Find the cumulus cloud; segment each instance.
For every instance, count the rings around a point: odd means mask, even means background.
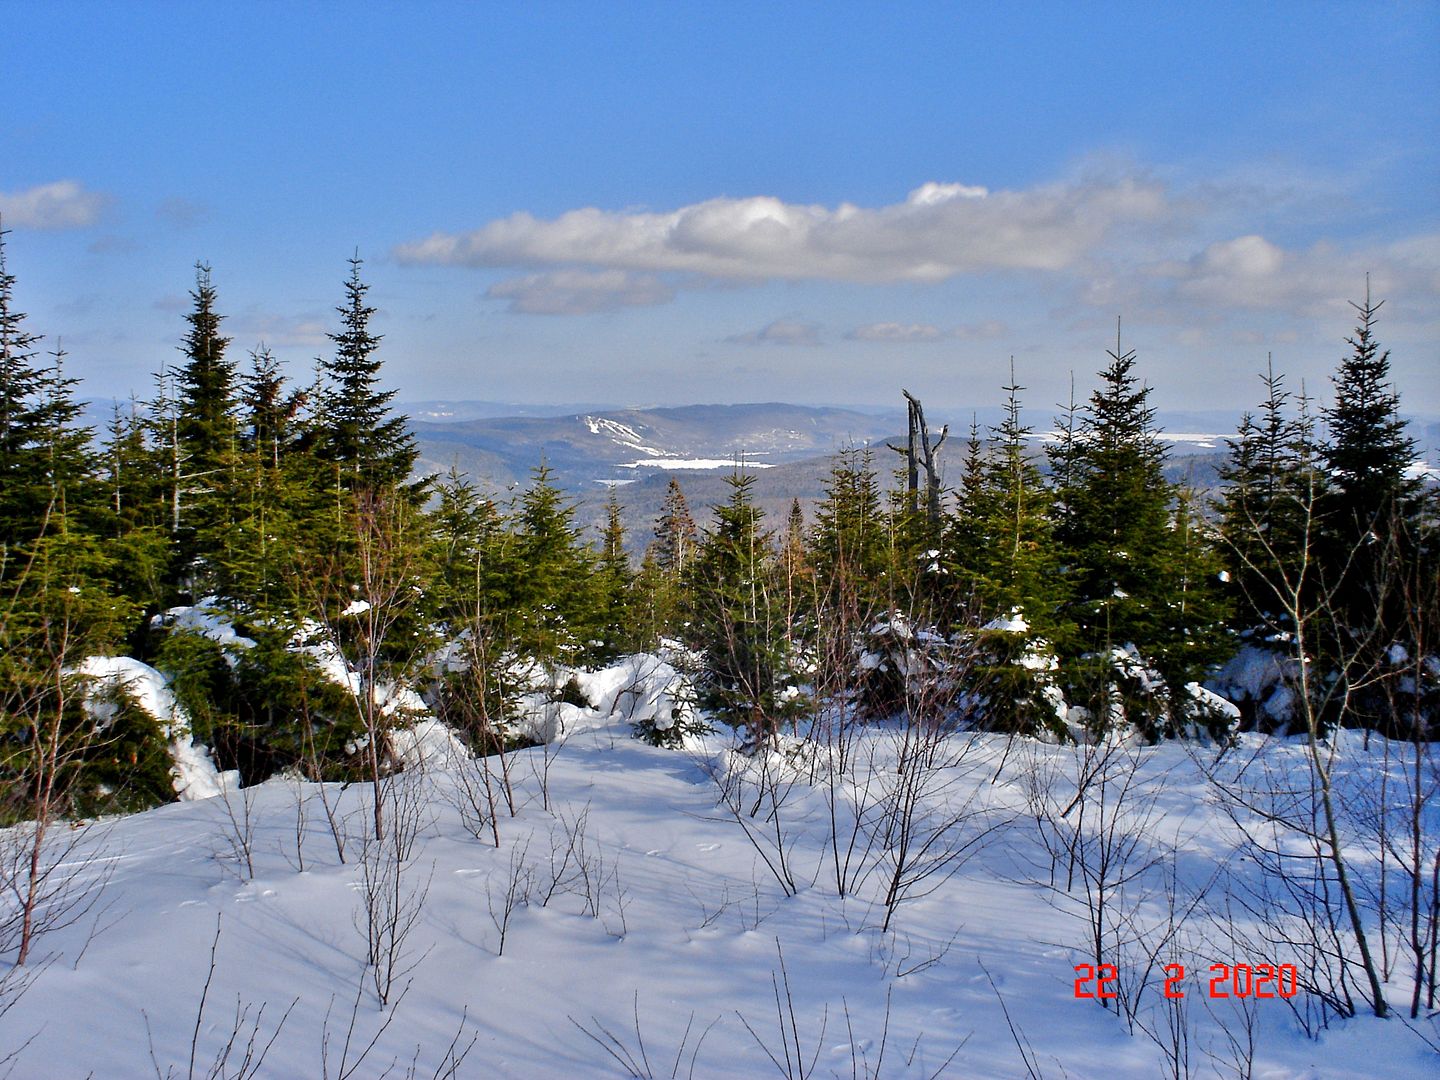
[[[66,179],[13,192],[0,192],[0,218],[7,227],[42,229],[64,229],[90,226],[98,220],[109,199],[105,195],[85,189],[81,182]]]
[[[1169,297],[1208,307],[1283,310],[1323,317],[1345,309],[1346,300],[1359,294],[1369,273],[1375,293],[1382,296],[1440,295],[1440,236],[1414,237],[1384,247],[1359,251],[1343,251],[1324,241],[1303,249],[1285,249],[1259,235],[1251,234],[1210,244],[1188,260],[1159,263],[1149,271],[1163,298]]]
[[[775,321],[760,329],[724,339],[730,343],[756,346],[761,345],[790,346],[816,346],[820,344],[819,327],[815,324],[784,319]]]
[[[616,310],[623,307],[648,306],[666,303],[674,298],[674,289],[656,275],[634,273],[622,270],[565,270],[530,275],[501,282],[490,287],[485,294],[488,298],[510,301],[508,311],[525,314],[550,315],[580,315]]]
[[[943,332],[935,325],[915,323],[882,322],[869,324],[852,329],[844,336],[851,340],[882,342],[919,342],[940,340]]]
[[[959,184],[925,183],[900,202],[868,209],[844,202],[834,208],[786,203],[774,197],[716,198],[667,212],[619,212],[583,207],[546,220],[521,211],[464,234],[439,233],[395,249],[401,262],[476,266],[584,266],[654,273],[684,273],[745,281],[768,279],[823,279],[878,283],[941,281],[962,273],[1009,269],[1055,271],[1074,267],[1120,226],[1163,219],[1175,212],[1168,192],[1157,182],[1127,177],[1048,185],[1020,191],[991,191]]]

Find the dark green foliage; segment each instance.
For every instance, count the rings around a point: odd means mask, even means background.
[[[809,559],[822,592],[822,604],[842,603],[847,594],[853,594],[856,603],[867,612],[890,606],[890,556],[879,486],[870,449],[849,448],[840,452],[827,481],[825,498],[817,505]]]
[[[433,560],[439,575],[433,586],[441,615],[449,628],[461,628],[477,617],[496,614],[505,602],[509,580],[516,571],[506,549],[513,548],[494,503],[480,496],[473,485],[453,467],[436,485],[437,502],[430,515],[436,548]]]
[[[70,812],[79,817],[96,815],[138,812],[174,800],[175,795],[170,752],[161,726],[157,720],[122,695],[109,703],[113,710],[103,730],[87,741],[79,756]],[[78,709],[67,721],[79,731],[95,722]]]
[[[82,409],[72,396],[78,380],[63,375],[61,350],[52,354],[49,363],[41,363],[36,349],[41,338],[24,330],[25,315],[15,309],[14,278],[5,265],[4,232],[0,230],[0,582],[14,575],[20,563],[20,550],[53,527],[52,515],[69,514],[73,523],[96,511],[100,493],[92,477],[95,461],[89,446],[93,432],[77,424]]]
[[[1247,413],[1230,445],[1229,460],[1220,475],[1227,485],[1219,502],[1220,524],[1232,592],[1242,619],[1241,631],[1267,633],[1292,629],[1288,608],[1299,598],[1306,607],[1314,603],[1318,581],[1305,570],[1320,525],[1317,518],[1329,481],[1320,466],[1320,452],[1307,399],[1301,399],[1293,416],[1283,377],[1271,369],[1262,378],[1267,393],[1257,417]]]
[[[191,293],[194,308],[184,317],[190,327],[180,348],[184,361],[174,374],[174,392],[178,403],[176,425],[178,441],[187,477],[205,479],[207,488],[217,487],[216,474],[228,467],[237,439],[235,365],[224,356],[231,339],[220,336],[219,329],[223,317],[215,309],[218,296],[212,283],[210,266],[196,263],[196,284]]]
[[[1145,650],[1138,666],[1157,669],[1157,679],[1174,695],[1220,656],[1221,610],[1217,577],[1209,576],[1205,541],[1188,511],[1177,511],[1178,492],[1163,476],[1165,453],[1156,435],[1148,388],[1140,385],[1134,373],[1135,354],[1117,345],[1087,406],[1079,415],[1078,427],[1061,419],[1062,440],[1050,452],[1052,471],[1057,477],[1057,519],[1054,527],[1068,595],[1061,614],[1075,628],[1069,642],[1061,642],[1071,702],[1084,702],[1099,725],[1115,723],[1117,692],[1135,707],[1124,716],[1152,737],[1165,733],[1171,722],[1160,694],[1127,695],[1123,687],[1135,663],[1118,659],[1130,645]]]
[[[590,662],[606,662],[624,654],[655,647],[657,638],[644,633],[644,622],[637,618],[640,597],[634,589],[635,579],[625,547],[625,534],[621,516],[621,508],[612,487],[606,505],[606,521],[595,571],[598,613],[597,639],[601,644],[590,646],[587,652]]]
[[[1381,303],[1372,303],[1368,294],[1364,303],[1353,305],[1361,317],[1353,336],[1345,339],[1352,349],[1333,377],[1335,401],[1324,413],[1330,433],[1324,454],[1331,480],[1323,501],[1323,555],[1326,586],[1335,590],[1339,616],[1353,632],[1365,634],[1386,603],[1386,568],[1394,559],[1404,563],[1413,552],[1388,550],[1405,539],[1420,516],[1419,482],[1405,472],[1417,456],[1414,440],[1406,434],[1407,423],[1399,415],[1399,397],[1389,382],[1389,352],[1381,350],[1373,332]]]
[[[549,469],[542,464],[536,471],[529,489],[523,494],[514,523],[515,573],[510,581],[504,606],[511,642],[522,651],[548,665],[577,662],[598,638],[603,617],[603,598],[597,596],[594,553],[581,542],[578,529],[573,525],[574,507],[553,483]]]
[[[269,624],[244,628],[257,644],[238,653],[233,679],[236,690],[234,726],[223,734],[223,743],[216,751],[222,762],[239,768],[247,784],[294,765],[312,780],[355,779],[360,775],[359,765],[349,747],[364,732],[349,691],[326,677],[311,656],[295,647],[306,642],[306,636],[291,625]]]
[[[1345,339],[1352,349],[1333,377],[1335,401],[1324,413],[1330,433],[1324,456],[1331,480],[1322,500],[1320,541],[1316,551],[1328,612],[1322,644],[1325,665],[1336,672],[1346,693],[1333,696],[1342,705],[1339,720],[1346,724],[1392,730],[1395,692],[1385,684],[1404,678],[1387,660],[1392,643],[1410,651],[1417,645],[1404,628],[1420,599],[1405,583],[1404,569],[1423,559],[1420,486],[1406,471],[1418,455],[1399,412],[1399,397],[1389,382],[1389,353],[1381,349],[1373,331],[1382,302],[1372,303],[1367,284],[1365,303],[1352,305],[1360,316],[1354,335]],[[1435,562],[1428,560],[1433,586]]]
[[[779,589],[770,535],[761,528],[763,513],[752,501],[753,475],[736,472],[730,478],[731,500],[714,508],[715,522],[706,533],[692,571],[690,589],[692,609],[689,628],[694,646],[704,652],[704,668],[699,677],[699,703],[716,718],[731,727],[743,729],[752,748],[767,742],[802,713],[806,705],[799,686],[796,649],[784,616],[783,592]]]
[[[323,381],[318,398],[317,456],[331,470],[330,483],[343,491],[406,487],[418,454],[404,416],[390,415],[390,403],[396,391],[379,389],[381,361],[376,355],[382,337],[370,333],[369,324],[377,309],[365,302],[369,286],[360,280],[361,259],[350,259],[351,273],[345,284],[345,303],[337,308],[343,329],[328,335],[335,345],[334,356],[319,363]],[[407,488],[414,498],[422,497],[425,485],[421,483]]]
[[[987,730],[1064,739],[1070,736],[1066,722],[1066,703],[1057,681],[1058,664],[1049,643],[1017,616],[992,620],[971,634],[970,666],[966,679],[970,691],[964,700],[967,718],[978,727]]]
[[[191,734],[196,742],[213,746],[221,732],[234,725],[237,689],[232,675],[231,664],[220,644],[201,634],[189,629],[170,629],[161,638],[151,665],[170,678],[170,689],[191,720]]]

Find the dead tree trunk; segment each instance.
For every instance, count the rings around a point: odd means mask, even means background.
[[[908,506],[912,513],[919,513],[919,474],[922,467],[925,473],[926,511],[931,526],[938,528],[941,521],[941,491],[937,462],[938,455],[948,435],[948,425],[943,427],[938,440],[932,445],[921,402],[907,391],[901,390],[908,403],[907,485]]]

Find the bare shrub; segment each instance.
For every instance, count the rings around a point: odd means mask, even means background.
[[[632,1047],[628,1035],[617,1035],[593,1015],[588,1024],[582,1024],[571,1016],[566,1015],[572,1024],[605,1052],[633,1080],[658,1080],[650,1061],[643,1034],[637,989],[632,1004],[634,1041]],[[719,1021],[718,1016],[700,1032],[692,1049],[690,1043],[695,1016],[692,1010],[673,1060],[669,1074],[670,1080],[678,1080],[688,1047],[690,1051],[686,1078],[693,1078],[698,1056],[709,1033]]]
[[[407,942],[420,919],[431,882],[430,875],[421,880],[415,874],[415,844],[426,818],[422,775],[412,771],[388,777],[381,790],[388,804],[389,832],[378,837],[366,832],[360,838],[360,909],[354,920],[366,943],[366,963],[379,1005],[388,1005],[398,981],[416,968],[426,955],[413,956]]]

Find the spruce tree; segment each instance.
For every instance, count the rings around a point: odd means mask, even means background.
[[[84,408],[73,397],[78,380],[64,375],[64,351],[57,348],[46,363],[40,360],[37,348],[40,338],[24,329],[25,314],[15,309],[14,281],[5,263],[4,231],[0,229],[0,582],[23,570],[30,544],[62,527],[73,534],[90,533],[101,523],[103,492],[96,476],[97,458],[91,448],[94,432],[79,422]]]
[[[274,356],[264,345],[250,353],[251,367],[242,380],[244,405],[235,466],[234,523],[218,534],[205,535],[204,542],[219,567],[220,590],[245,606],[266,609],[276,602],[285,603],[284,582],[295,559],[311,542],[306,525],[309,518],[322,516],[324,508],[314,478],[316,470],[304,444],[304,427],[301,411],[307,399],[304,390],[290,390]]]
[[[622,518],[622,509],[613,487],[609,491],[605,507],[605,523],[601,532],[601,543],[595,570],[599,622],[598,645],[591,645],[586,651],[590,662],[606,662],[625,653],[650,646],[654,643],[646,639],[637,625],[636,614],[639,599],[634,592],[634,577],[625,545],[625,531]]]
[[[991,494],[986,485],[986,452],[977,421],[973,414],[954,512],[946,523],[943,545],[947,570],[952,579],[948,588],[950,605],[956,613],[985,603],[979,595],[983,576],[983,564],[991,550],[991,540],[985,530],[993,515],[989,505]]]
[[[825,496],[816,506],[810,556],[823,602],[834,606],[850,597],[866,612],[887,605],[889,555],[878,481],[869,448],[848,448],[840,452],[826,481]]]
[[[185,361],[175,370],[174,391],[178,403],[177,416],[178,441],[188,465],[188,475],[205,479],[207,487],[216,487],[215,475],[232,463],[238,431],[236,413],[236,371],[234,363],[224,356],[231,339],[221,336],[218,329],[224,317],[215,310],[218,296],[211,278],[211,268],[205,263],[196,263],[196,284],[191,293],[193,308],[185,317],[189,327],[180,349]]]
[[[1013,379],[1013,365],[1003,421],[989,430],[989,451],[980,462],[967,466],[966,481],[958,515],[973,515],[966,531],[975,546],[969,560],[970,590],[974,615],[981,623],[974,632],[976,648],[974,679],[978,689],[974,709],[976,721],[992,730],[1063,733],[1064,702],[1055,680],[1055,647],[1070,638],[1061,613],[1064,592],[1049,518],[1050,496],[1028,448],[1032,429],[1021,422],[1020,386]]]
[[[36,536],[50,500],[44,431],[46,374],[38,359],[39,336],[25,330],[25,314],[15,308],[14,279],[6,264],[5,237],[9,234],[0,228],[0,539],[6,556],[0,562],[0,576],[9,576],[15,568],[13,552]]]
[[[417,501],[423,494],[424,484],[406,486],[419,453],[404,416],[390,415],[390,403],[397,391],[380,389],[381,361],[376,354],[382,338],[370,332],[370,321],[377,310],[365,301],[369,286],[360,279],[361,258],[350,259],[351,272],[344,284],[345,301],[338,309],[342,330],[327,335],[335,345],[334,357],[319,362],[322,381],[318,404],[318,455],[332,471],[331,483],[345,491],[406,487],[409,497]]]
[[[1333,377],[1335,404],[1323,411],[1330,435],[1324,454],[1332,482],[1324,503],[1327,584],[1337,589],[1341,615],[1358,627],[1375,614],[1384,586],[1382,579],[1387,548],[1419,517],[1419,482],[1406,472],[1417,456],[1414,440],[1406,434],[1407,422],[1399,416],[1399,397],[1389,380],[1389,352],[1381,349],[1373,331],[1383,301],[1372,303],[1367,286],[1365,303],[1352,305],[1360,316],[1354,335],[1345,339],[1352,349]]]
[[[179,350],[184,358],[180,366],[160,374],[160,389],[150,418],[167,459],[172,539],[169,585],[196,595],[218,588],[224,576],[215,559],[214,541],[227,539],[238,513],[237,502],[238,423],[234,364],[224,356],[230,340],[218,333],[223,317],[216,309],[218,297],[208,264],[197,263],[191,310],[185,317],[188,329]]]
[[[790,629],[785,623],[784,600],[777,583],[770,534],[762,528],[763,512],[753,501],[754,475],[736,472],[726,479],[732,491],[729,501],[714,508],[715,522],[707,532],[692,569],[690,630],[693,644],[705,654],[699,686],[699,703],[725,724],[744,731],[752,749],[768,744],[803,708]]]
[[[652,549],[656,563],[660,570],[676,578],[682,577],[687,571],[697,545],[698,530],[679,482],[673,477],[669,482],[661,514],[655,525]]]
[[[1306,582],[1306,563],[1313,558],[1318,514],[1325,500],[1328,477],[1320,465],[1314,418],[1303,394],[1292,413],[1290,393],[1284,389],[1284,378],[1269,363],[1262,380],[1266,392],[1257,414],[1246,413],[1229,445],[1228,461],[1219,472],[1225,486],[1218,505],[1230,591],[1240,615],[1239,630],[1250,636],[1289,632],[1285,600],[1294,586],[1306,585],[1306,607],[1315,601],[1314,582]]]
[[[1390,728],[1395,710],[1385,688],[1397,675],[1385,660],[1396,642],[1406,651],[1415,649],[1407,625],[1416,600],[1403,585],[1407,568],[1419,561],[1422,508],[1419,480],[1407,473],[1418,454],[1399,412],[1399,396],[1389,381],[1389,352],[1381,349],[1374,332],[1381,301],[1372,303],[1368,283],[1364,303],[1352,305],[1360,316],[1355,332],[1345,340],[1352,348],[1333,377],[1335,403],[1324,411],[1329,437],[1324,456],[1331,481],[1322,504],[1321,567],[1333,634],[1325,643],[1328,665],[1352,691],[1335,699],[1343,704],[1342,723]]]
[[[514,640],[524,651],[548,666],[579,661],[589,642],[596,639],[603,613],[596,588],[594,552],[580,540],[580,531],[573,523],[575,507],[553,482],[551,470],[544,463],[536,469],[529,488],[522,495],[513,520],[515,557],[505,605]]]
[[[1178,492],[1164,477],[1165,452],[1156,432],[1149,388],[1140,384],[1134,372],[1136,355],[1117,343],[1075,431],[1051,450],[1052,471],[1063,476],[1054,533],[1066,568],[1064,586],[1071,591],[1063,612],[1075,627],[1066,667],[1074,690],[1087,702],[1097,727],[1109,727],[1124,717],[1151,738],[1177,730],[1179,711],[1173,707],[1186,686],[1215,656],[1218,627],[1213,599],[1218,580],[1194,580],[1192,562],[1177,536],[1175,509]],[[1194,531],[1186,531],[1184,544],[1201,543]]]

